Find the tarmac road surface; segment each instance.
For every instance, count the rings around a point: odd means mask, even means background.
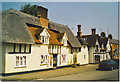
[[[105,71],[99,70],[93,71],[82,73],[75,74],[71,75],[61,76],[52,78],[44,79],[45,80],[83,80],[81,81],[85,80],[83,81],[88,80],[92,80],[99,81],[97,80],[104,81],[119,81],[119,71],[117,68],[116,70],[110,71]]]

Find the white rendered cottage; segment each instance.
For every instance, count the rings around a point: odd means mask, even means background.
[[[83,39],[81,35],[82,35],[81,29],[81,25],[78,25],[78,29],[77,36],[76,36],[80,43],[81,43],[81,47],[79,51],[80,51],[77,56],[78,56],[77,59],[78,57],[78,61],[80,65],[84,65],[89,63],[88,60],[88,49],[87,42]]]
[[[82,36],[84,40],[88,43],[88,49],[89,59],[89,63],[97,63],[103,60],[111,59],[110,54],[109,54],[111,50],[110,45],[110,39],[106,37],[105,34],[101,34],[105,36],[100,36],[98,35],[100,34],[96,34],[96,29],[92,28],[94,29],[90,29],[92,30],[92,34],[90,35],[84,35]]]
[[[2,55],[0,55],[2,59],[2,72],[3,74],[14,73],[30,71],[45,69],[53,68],[54,67],[64,66],[66,65],[73,64],[73,55],[79,53],[81,48],[81,45],[78,40],[71,31],[68,26],[55,23],[48,21],[47,17],[47,9],[42,7],[38,7],[38,17],[35,17],[21,12],[16,10],[11,10],[3,11],[2,14]],[[42,10],[45,10],[46,12],[42,12]],[[79,64],[79,59],[78,62]]]

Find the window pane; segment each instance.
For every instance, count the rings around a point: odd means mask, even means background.
[[[13,52],[15,52],[16,44],[14,44]]]
[[[44,43],[44,36],[42,36],[42,43]]]
[[[22,57],[20,57],[20,65],[22,65]]]
[[[48,37],[46,35],[46,43],[48,43]]]
[[[59,54],[59,45],[57,48]]]
[[[19,56],[16,56],[16,66],[19,66]]]
[[[19,52],[19,44],[16,44],[15,52]]]
[[[66,55],[62,55],[62,63],[65,63],[66,61]]]
[[[29,52],[29,46],[30,45],[26,44],[26,52],[30,53]]]
[[[41,55],[41,65],[43,62],[43,55]]]
[[[21,52],[24,52],[25,45],[23,43],[21,46]]]
[[[41,64],[47,64],[48,60],[48,56],[46,55],[41,55]]]
[[[23,65],[26,65],[26,56],[23,56]]]

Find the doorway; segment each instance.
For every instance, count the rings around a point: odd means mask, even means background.
[[[95,62],[98,63],[100,62],[100,56],[99,55],[95,55]]]
[[[53,54],[53,67],[57,67],[57,54]]]

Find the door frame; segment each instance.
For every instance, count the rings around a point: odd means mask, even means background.
[[[55,65],[53,62],[53,67],[57,67],[57,55],[59,54],[53,54],[53,61],[54,63],[54,59],[56,56],[56,63]]]

